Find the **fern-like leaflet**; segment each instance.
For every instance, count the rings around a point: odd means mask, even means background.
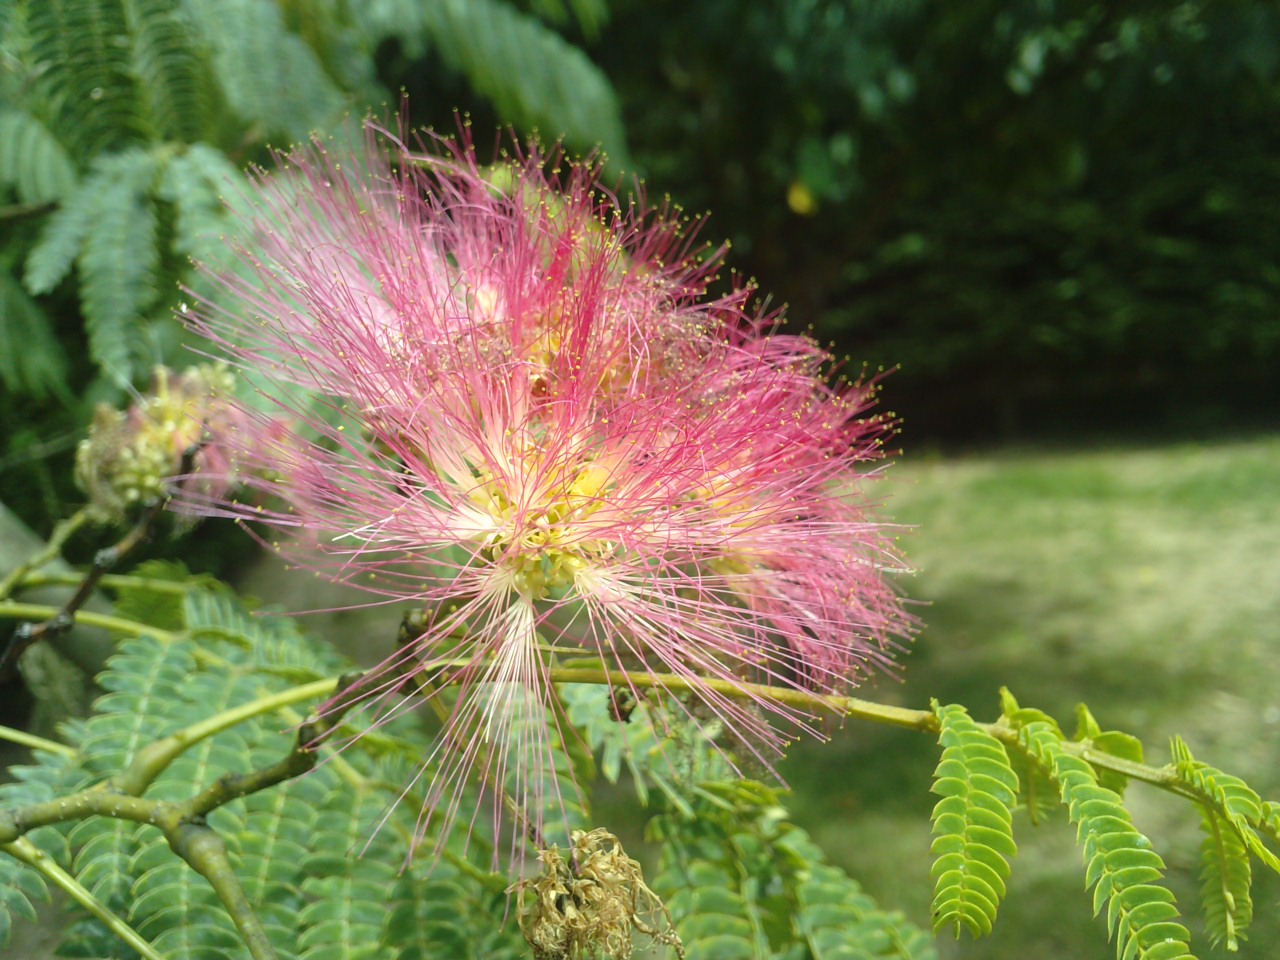
[[[1201,847],[1201,895],[1206,931],[1215,945],[1225,945],[1228,950],[1237,951],[1239,941],[1244,939],[1253,916],[1251,891],[1252,873],[1250,857],[1238,833],[1215,811],[1202,806],[1201,813],[1204,838]]]
[[[930,936],[895,912],[884,911],[841,870],[825,862],[824,855],[803,830],[790,823],[775,791],[751,780],[703,783],[691,794],[689,813],[676,809],[653,820],[652,831],[663,843],[662,869],[653,886],[664,894],[690,959],[725,957],[790,958],[808,955],[813,960],[931,960],[936,956]]]
[[[50,901],[50,893],[43,878],[14,859],[0,853],[0,949],[7,943],[13,920],[33,922],[38,918],[36,903]],[[69,758],[59,755],[40,753],[37,764],[13,767],[8,771],[13,780],[0,785],[0,809],[53,799],[69,765]],[[30,833],[26,838],[62,867],[68,866],[71,858],[68,844],[62,831],[53,827],[46,827]]]
[[[44,203],[60,200],[73,190],[78,179],[76,168],[66,150],[46,124],[25,110],[2,108],[0,112],[0,184],[12,186],[23,203]]]
[[[124,146],[139,135],[144,124],[139,113],[128,42],[129,29],[121,0],[42,0],[24,5],[39,98],[52,106],[58,117],[57,129],[64,131],[79,155],[91,157],[100,152]]]
[[[67,396],[67,358],[55,335],[51,318],[26,292],[4,257],[0,255],[0,340],[0,383],[15,393],[24,392],[40,397],[51,394]]]
[[[1253,917],[1253,906],[1250,892],[1252,876],[1251,853],[1274,870],[1280,870],[1280,861],[1264,842],[1259,831],[1275,837],[1274,803],[1265,803],[1243,780],[1194,759],[1188,746],[1180,737],[1174,737],[1171,751],[1179,778],[1200,796],[1203,837],[1202,845],[1201,893],[1207,931],[1214,943],[1223,943],[1232,951],[1244,937]]]
[[[1017,853],[1012,833],[1012,808],[1018,795],[1018,780],[1002,744],[974,723],[962,706],[942,706],[934,702],[933,708],[941,726],[939,744],[944,748],[931,791],[943,797],[933,809],[933,852],[937,858],[931,871],[937,882],[932,910],[935,931],[952,925],[957,936],[964,927],[976,937],[990,933],[999,904],[1006,893],[1010,859]]]
[[[131,0],[124,5],[129,32],[132,71],[138,82],[138,98],[150,140],[195,143],[209,132],[213,115],[209,66],[194,41],[192,26],[183,15],[181,0]]]
[[[1106,906],[1108,931],[1115,940],[1119,960],[1182,960],[1191,956],[1188,930],[1177,921],[1179,914],[1170,891],[1159,883],[1164,873],[1164,861],[1152,849],[1150,840],[1137,830],[1119,794],[1099,784],[1095,770],[1086,762],[1068,752],[1058,727],[1040,719],[1018,724],[1019,741],[1028,754],[1056,781],[1072,822],[1076,824],[1086,866],[1086,885],[1094,889],[1094,913]]]
[[[1208,803],[1236,830],[1247,849],[1273,870],[1280,874],[1280,858],[1263,843],[1256,829],[1265,826],[1266,820],[1263,802],[1258,794],[1241,779],[1194,759],[1187,744],[1179,737],[1173,737],[1171,751],[1179,777]]]
[[[201,38],[212,52],[213,71],[229,105],[243,121],[259,126],[259,133],[280,134],[294,140],[303,140],[316,129],[332,129],[339,121],[348,102],[305,41],[287,29],[280,5],[259,0],[187,0],[184,7]]]
[[[78,264],[82,286],[82,297],[91,355],[113,378],[122,383],[129,381],[136,357],[141,319],[155,301],[160,254],[157,237],[158,221],[149,193],[158,168],[156,154],[145,149],[135,148],[99,158],[90,174],[48,222],[37,245],[28,256],[26,278],[28,288],[35,294],[50,292],[67,274],[74,260]]]
[[[442,0],[427,4],[409,0],[382,0],[360,5],[360,16],[375,39],[394,35],[419,56],[424,39],[450,67],[464,75],[476,90],[491,100],[505,121],[526,129],[539,129],[566,139],[573,146],[587,150],[601,144],[614,163],[625,167],[628,162],[620,108],[608,78],[586,55],[516,5],[498,0]]]
[[[791,852],[796,857],[795,892],[797,903],[795,922],[814,960],[879,960],[890,957],[899,960],[934,960],[936,954],[932,938],[926,931],[911,924],[897,911],[883,911],[860,886],[842,870],[825,862],[825,855],[801,829],[793,828],[779,840],[778,846]]]

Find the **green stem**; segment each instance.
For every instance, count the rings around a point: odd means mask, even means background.
[[[193,588],[189,582],[135,576],[127,574],[106,574],[100,578],[99,585],[112,589],[131,589],[182,594],[189,592]],[[57,572],[37,571],[29,573],[22,577],[20,585],[25,588],[36,588],[48,586],[77,586],[83,579],[83,574],[72,572]]]
[[[19,808],[0,810],[0,844],[13,842],[28,832],[40,827],[71,820],[79,820],[96,815],[138,823],[155,824],[161,805],[159,801],[144,799],[124,794],[110,788],[96,787],[66,797],[25,805]]]
[[[833,712],[843,716],[932,733],[939,729],[937,720],[931,711],[900,708],[846,696],[817,694],[790,688],[778,688],[765,685],[700,677],[692,678],[667,674],[576,667],[564,668],[552,667],[549,672],[552,682],[605,684],[618,687],[650,688],[666,691],[695,692],[708,689],[735,699],[763,699],[814,712]]]
[[[332,692],[337,684],[337,679],[326,679],[275,693],[225,711],[156,741],[139,751],[127,769],[112,779],[116,786],[123,793],[139,795],[182,753],[200,741],[237,725],[256,716],[277,711],[305,700],[315,700]]]
[[[177,639],[178,634],[135,621],[80,609],[71,616],[75,623],[97,627],[123,635],[150,635],[164,642],[172,642]],[[48,605],[17,603],[3,600],[0,604],[0,619],[13,619],[37,622],[49,620],[61,613],[60,609]]]
[[[817,694],[800,690],[733,681],[595,668],[553,668],[549,672],[552,682],[605,684],[618,687],[650,688],[668,691],[695,691],[706,688],[733,699],[768,700],[812,712],[830,712],[846,717],[933,734],[939,731],[938,721],[932,711],[907,709],[848,696]],[[1088,742],[1066,741],[1063,745],[1065,750],[1092,765],[1191,799],[1197,799],[1197,795],[1190,791],[1172,766],[1153,767],[1094,750]],[[1007,745],[1021,750],[1016,730],[1000,721],[993,723],[979,723],[978,726]]]
[[[215,831],[202,823],[184,819],[166,832],[172,849],[196,871],[210,883],[229,914],[254,960],[277,960],[277,956],[257,915],[234,871],[224,841]]]
[[[151,945],[72,876],[64,870],[46,853],[26,838],[20,838],[0,845],[0,849],[39,872],[102,923],[121,940],[136,951],[145,960],[166,960]]]
[[[10,571],[0,582],[0,600],[7,599],[16,587],[24,582],[28,574],[56,558],[60,553],[67,540],[89,520],[90,516],[88,506],[81,508],[69,517],[61,521],[56,525],[48,542],[36,553]],[[72,585],[77,585],[84,577],[73,576]]]
[[[50,740],[19,730],[6,726],[0,725],[0,739],[27,747],[33,750],[38,750],[71,758],[76,757],[79,751],[65,744]]]

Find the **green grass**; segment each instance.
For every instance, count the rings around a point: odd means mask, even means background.
[[[1236,442],[1090,451],[1007,453],[951,459],[928,458],[896,464],[882,486],[888,516],[915,528],[903,534],[902,547],[919,573],[902,581],[924,626],[904,665],[901,685],[889,679],[863,691],[868,697],[924,707],[930,697],[966,704],[978,719],[994,719],[998,686],[1007,684],[1023,703],[1050,711],[1071,729],[1074,704],[1086,701],[1104,728],[1121,728],[1142,738],[1150,761],[1166,762],[1169,736],[1181,733],[1200,759],[1243,777],[1271,799],[1280,799],[1280,437]],[[925,927],[933,888],[928,876],[930,777],[937,758],[934,744],[919,736],[855,724],[835,732],[833,744],[799,747],[785,766],[797,815],[834,857],[888,905],[900,906]],[[938,944],[945,958],[1103,958],[1114,956],[1101,921],[1092,918],[1073,830],[1061,819],[1036,828],[1023,816],[1014,824],[1020,852],[992,939]],[[1154,838],[1202,957],[1225,956],[1201,937],[1198,922],[1198,819],[1192,807],[1137,784],[1127,793],[1139,827]],[[1257,869],[1254,928],[1236,957],[1272,958],[1280,941],[1280,880]]]

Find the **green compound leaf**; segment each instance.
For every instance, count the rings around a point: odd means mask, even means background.
[[[821,861],[822,853],[805,838],[806,844],[793,844],[791,848],[804,853],[808,866],[800,875],[795,890],[798,908],[795,917],[796,925],[810,951],[813,960],[876,960],[880,958],[899,958],[903,960],[933,960],[936,956],[932,939],[926,931],[910,925],[900,913],[883,911],[844,871]]]
[[[939,744],[944,748],[931,791],[942,797],[932,812],[934,839],[931,849],[937,858],[931,872],[936,881],[932,913],[935,932],[951,925],[957,937],[965,927],[976,938],[990,933],[1009,875],[1009,860],[1017,853],[1012,832],[1012,809],[1018,795],[1019,783],[1002,743],[976,725],[960,705],[939,706],[935,701],[932,707],[941,725]]]
[[[8,943],[13,920],[33,922],[37,919],[36,902],[50,902],[50,893],[42,876],[13,858],[0,852],[0,949]],[[0,785],[0,810],[30,803],[45,802],[55,798],[69,760],[64,756],[38,753],[39,764],[10,767],[7,774],[13,779]],[[64,868],[70,863],[70,857],[65,835],[55,827],[46,827],[27,833],[26,838]]]
[[[22,110],[6,107],[0,110],[0,184],[12,185],[23,203],[45,203],[59,200],[71,193],[77,182],[76,168],[65,148],[42,121]]]
[[[303,859],[301,891],[309,901],[298,917],[304,928],[299,940],[300,956],[308,960],[361,960],[378,956],[389,891],[395,881],[398,863],[390,832],[378,830],[379,820],[386,811],[387,799],[381,792],[334,790],[316,814],[307,856]]]
[[[0,262],[0,384],[15,394],[25,393],[42,398],[51,394],[65,397],[68,393],[66,356],[56,336],[52,320],[27,293],[4,261]]]
[[[703,782],[691,794],[688,813],[676,807],[652,821],[650,833],[662,843],[661,869],[652,884],[664,898],[691,960],[710,957],[836,960],[936,960],[931,937],[895,912],[882,911],[845,872],[825,862],[823,853],[802,830],[790,823],[775,791],[759,783],[742,780],[731,782]]]
[[[189,142],[201,139],[211,127],[213,103],[208,65],[189,41],[191,26],[182,15],[182,6],[179,0],[132,0],[124,6],[128,19],[132,74],[137,79],[142,111],[152,139]]]
[[[767,946],[762,933],[762,922],[757,909],[737,889],[736,877],[721,865],[692,861],[686,865],[680,879],[682,888],[667,902],[686,948],[687,960],[711,960],[722,957],[744,957],[767,955]]]
[[[1251,893],[1252,874],[1249,853],[1239,835],[1218,813],[1202,806],[1201,811],[1204,839],[1201,846],[1201,898],[1207,933],[1214,944],[1235,952],[1240,940],[1247,939],[1246,932],[1254,914]]]
[[[1026,811],[1032,824],[1038,825],[1045,821],[1060,804],[1061,798],[1057,785],[1046,773],[1044,769],[1023,753],[1015,751],[1009,758],[1020,785],[1019,806]],[[1034,721],[1045,722],[1061,735],[1056,721],[1043,712],[1032,708],[1022,708],[1008,689],[1001,687],[1000,692],[1002,715],[1014,727]]]
[[[119,383],[128,383],[134,372],[137,343],[146,311],[155,301],[160,256],[157,218],[149,193],[156,170],[156,159],[146,150],[131,150],[101,159],[91,180],[98,189],[90,200],[90,223],[77,261],[81,279],[81,294],[91,354],[105,372]]]
[[[43,0],[25,5],[33,63],[41,65],[36,93],[57,112],[57,128],[72,140],[81,156],[92,157],[101,151],[121,146],[142,131],[128,40],[129,28],[122,0]]]
[[[312,131],[332,127],[348,103],[307,43],[286,27],[282,5],[266,0],[186,0],[183,6],[203,41],[210,47],[215,75],[228,103],[240,118],[260,126],[269,137],[282,135],[293,140],[304,140]]]
[[[527,131],[538,129],[553,138],[562,136],[577,149],[590,149],[601,143],[614,163],[625,167],[628,163],[620,106],[607,76],[579,49],[513,4],[491,0],[442,0],[423,4],[413,0],[383,0],[365,5],[362,14],[373,36],[398,36],[411,49],[425,38],[447,65],[465,75],[477,92],[491,99],[503,119]]]
[[[67,274],[73,261],[78,263],[82,283],[81,294],[92,356],[117,382],[126,383],[132,374],[145,312],[155,301],[159,256],[157,219],[149,193],[158,163],[150,151],[132,149],[101,157],[81,185],[48,222],[26,262],[26,285],[33,294],[49,293]]]
[[[509,908],[505,890],[511,881],[504,875],[491,874],[489,887],[479,884],[450,860],[432,866],[416,864],[402,875],[391,890],[382,943],[386,949],[395,944],[396,952],[384,949],[377,956],[394,956],[400,960],[524,960],[530,952],[515,923],[500,924],[499,920]]]
[[[198,261],[211,262],[227,255],[226,244],[221,239],[235,227],[224,198],[234,200],[236,190],[245,184],[245,177],[220,151],[203,144],[195,144],[172,158],[161,175],[157,195],[174,206],[175,214],[175,232],[173,245],[176,251]]]
[[[90,207],[95,191],[103,187],[103,181],[97,176],[90,176],[88,183],[83,182],[45,223],[37,242],[28,255],[25,264],[24,283],[30,293],[37,296],[51,292],[70,272],[85,236],[91,225]]]
[[[1086,886],[1094,888],[1094,913],[1106,906],[1108,931],[1115,940],[1119,960],[1178,960],[1191,957],[1188,931],[1179,922],[1173,894],[1158,882],[1163,876],[1164,862],[1151,848],[1151,841],[1136,829],[1120,795],[1100,785],[1095,771],[1087,762],[1068,753],[1057,725],[1034,719],[1018,728],[1019,743],[1056,781],[1072,822],[1076,824],[1086,866]]]
[[[1259,795],[1241,779],[1195,760],[1185,742],[1179,737],[1174,737],[1171,752],[1180,779],[1199,794],[1203,801],[1212,807],[1234,828],[1249,851],[1271,869],[1280,874],[1280,859],[1266,846],[1258,835],[1256,828],[1266,828],[1267,818],[1266,809]]]

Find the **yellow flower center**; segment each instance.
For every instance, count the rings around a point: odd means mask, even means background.
[[[610,471],[590,461],[564,471],[548,471],[551,475],[541,483],[523,476],[518,484],[510,484],[488,471],[478,471],[479,483],[470,494],[470,500],[493,520],[491,531],[482,537],[489,559],[505,568],[517,593],[534,600],[564,597],[582,571],[614,554],[615,544],[591,535],[585,522],[603,506],[601,495],[613,486]]]

